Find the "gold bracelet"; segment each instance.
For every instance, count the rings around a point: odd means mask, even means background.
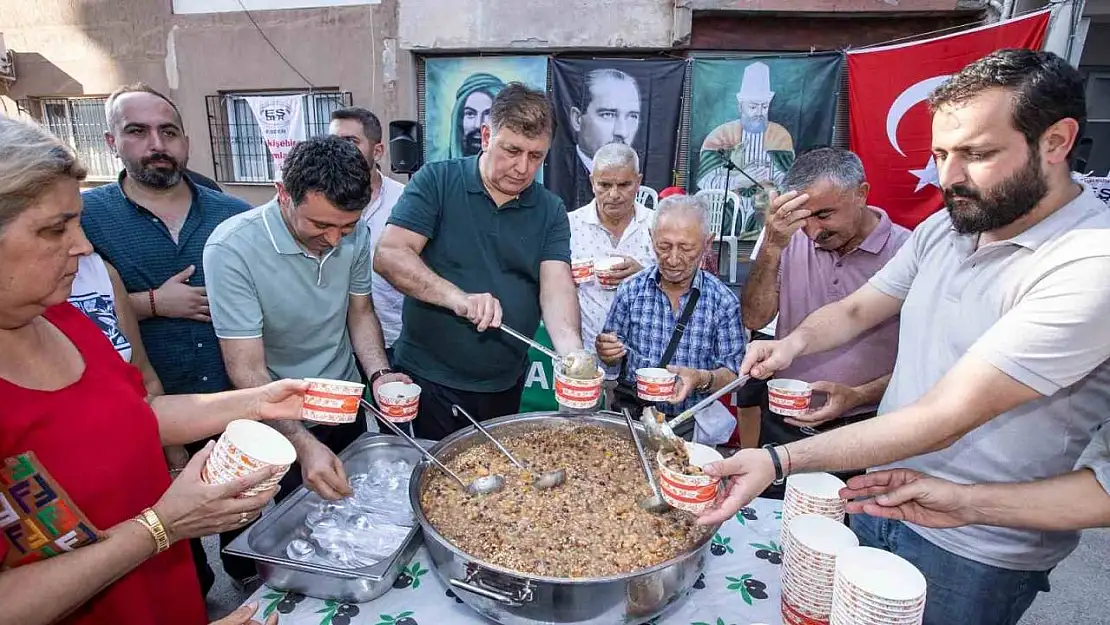
[[[156,543],[156,553],[162,553],[170,547],[168,535],[161,521],[153,509],[147,508],[139,515],[132,519],[145,527],[154,539]]]

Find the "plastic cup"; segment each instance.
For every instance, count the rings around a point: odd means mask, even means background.
[[[396,423],[412,421],[418,415],[421,387],[415,384],[400,382],[390,382],[379,386],[378,393],[379,406],[383,415],[390,421]]]
[[[351,423],[356,420],[359,407],[359,400],[364,394],[365,384],[337,380],[319,379],[307,379],[309,386],[305,394],[302,410],[302,420],[331,425]]]
[[[715,502],[722,479],[706,475],[688,475],[667,466],[664,462],[664,455],[662,451],[656,453],[660,476],[659,484],[663,499],[673,507],[696,514],[702,512]],[[690,464],[699,468],[723,460],[723,456],[714,448],[696,443],[685,442],[686,450],[690,458]]]
[[[594,263],[593,259],[573,259],[571,264],[572,274],[575,284],[580,285],[590,281],[594,276]]]
[[[678,375],[661,368],[641,368],[636,370],[637,393],[639,398],[651,402],[660,402],[669,400],[674,394]]]
[[[266,425],[251,420],[235,420],[229,424],[214,446],[202,472],[202,479],[209,484],[219,484],[226,483],[272,466],[279,467],[279,471],[265,481],[243,492],[239,497],[250,497],[275,487],[297,458],[295,448],[280,432]]]
[[[780,379],[773,379],[767,383],[768,391],[768,402],[770,411],[776,414],[789,417],[797,417],[806,415],[809,410],[812,394],[811,384],[800,380]]]

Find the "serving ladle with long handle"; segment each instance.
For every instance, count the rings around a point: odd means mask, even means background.
[[[662,498],[659,485],[650,463],[645,454],[643,446],[636,431],[633,419],[628,408],[623,408],[622,413],[627,423],[641,465],[653,494],[639,501],[638,505],[646,511],[655,514],[660,514],[669,510],[671,506]]]
[[[640,420],[645,427],[650,445],[657,449],[672,450],[684,450],[684,441],[674,433],[674,428],[690,419],[699,411],[709,406],[721,397],[746,383],[751,377],[745,375],[738,378],[714,392],[690,408],[684,411],[669,421],[660,421],[654,418],[654,409],[645,409]]]
[[[520,462],[494,437],[475,419],[466,411],[458,405],[452,405],[452,412],[456,417],[461,413],[513,463],[520,470],[531,473],[530,469]],[[560,485],[566,481],[566,471],[561,468],[543,473],[533,479],[533,485],[538,489],[549,489]],[[502,480],[502,476],[495,476]]]
[[[469,495],[489,494],[497,492],[504,488],[504,479],[498,475],[481,476],[468,483],[464,482],[458,475],[437,459],[413,438],[406,433],[372,405],[364,399],[360,398],[359,401],[363,408],[378,417],[381,422],[386,424],[395,434],[401,437],[409,444],[416,449],[429,461],[439,469],[449,476]]]

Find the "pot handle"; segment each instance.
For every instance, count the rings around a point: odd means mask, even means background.
[[[492,584],[483,579],[482,570],[472,564],[467,567],[465,581],[453,578],[449,579],[449,584],[455,587],[494,601],[508,607],[518,608],[534,600],[534,589],[531,580],[518,580],[514,578],[509,578],[502,584]]]

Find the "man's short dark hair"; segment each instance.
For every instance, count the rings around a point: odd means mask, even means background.
[[[355,120],[361,123],[365,137],[372,143],[382,143],[383,132],[381,123],[379,119],[374,113],[367,109],[362,107],[353,106],[339,109],[332,112],[331,116],[331,120]]]
[[[105,103],[105,109],[109,130],[114,131],[118,119],[118,115],[115,109],[116,100],[123,95],[130,93],[147,93],[155,96],[166,102],[173,110],[176,116],[178,125],[183,131],[184,129],[182,117],[178,106],[169,98],[145,83],[139,82],[135,82],[118,88],[109,95]]]
[[[598,83],[607,80],[631,82],[639,93],[639,85],[635,78],[629,74],[621,70],[614,68],[603,68],[589,71],[585,74],[581,93],[577,103],[577,107],[580,112],[584,114],[587,110],[592,101],[594,89]]]
[[[490,111],[490,125],[494,132],[504,128],[521,134],[528,138],[532,139],[542,136],[550,136],[553,129],[553,110],[549,100],[543,91],[531,88],[519,82],[511,82],[497,94],[492,103]]]
[[[1013,91],[1012,123],[1015,129],[1022,133],[1031,147],[1036,147],[1040,138],[1049,127],[1065,118],[1075,119],[1080,125],[1080,135],[1086,120],[1086,110],[1084,82],[1078,71],[1057,55],[1051,52],[1020,49],[1002,49],[994,52],[968,65],[935,90],[929,98],[929,106],[934,113],[942,106],[963,103],[990,89],[999,88]]]
[[[302,203],[309,192],[319,192],[335,207],[345,211],[362,211],[371,199],[371,171],[364,157],[352,143],[335,136],[318,136],[299,143],[291,149],[284,162],[282,169],[282,182],[295,205]]]

